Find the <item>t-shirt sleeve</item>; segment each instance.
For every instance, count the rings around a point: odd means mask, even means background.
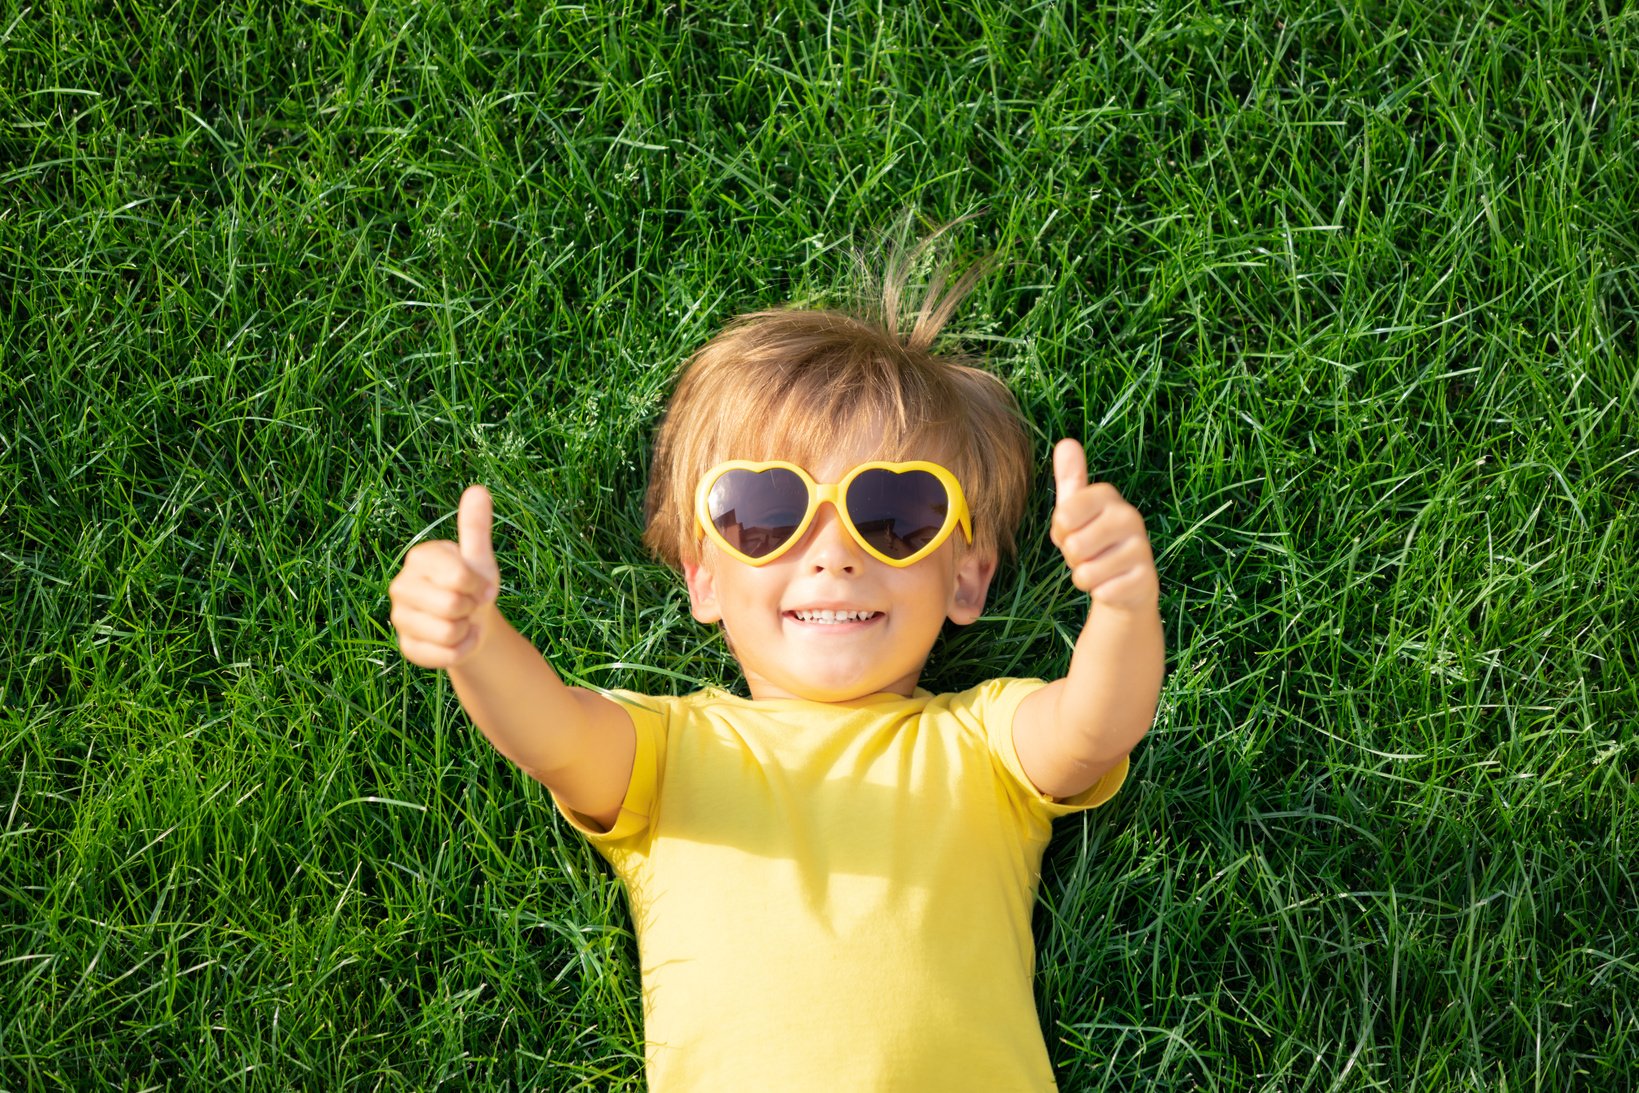
[[[1124,757],[1093,786],[1076,796],[1061,798],[1040,792],[1026,774],[1018,757],[1013,736],[1013,721],[1018,707],[1024,698],[1047,684],[1041,679],[1003,679],[990,680],[972,692],[986,733],[993,758],[1010,779],[1014,787],[1034,811],[1046,816],[1055,817],[1098,807],[1113,798],[1125,781],[1129,768],[1129,759]]]
[[[600,850],[632,839],[647,832],[657,796],[666,740],[667,705],[656,698],[627,691],[604,691],[605,696],[621,704],[631,718],[636,736],[632,773],[614,825],[605,831],[591,818],[567,807],[552,793],[553,803],[562,816]]]

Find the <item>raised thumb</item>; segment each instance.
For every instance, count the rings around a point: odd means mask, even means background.
[[[483,577],[490,585],[488,592],[491,597],[498,591],[499,575],[492,544],[493,500],[488,490],[482,485],[472,485],[465,490],[460,500],[457,519],[458,531],[458,545],[463,561],[476,573]]]
[[[1088,484],[1088,470],[1085,452],[1079,441],[1071,438],[1064,438],[1057,443],[1054,450],[1054,472],[1058,495],[1060,501]]]

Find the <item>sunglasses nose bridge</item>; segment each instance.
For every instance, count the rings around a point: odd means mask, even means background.
[[[860,545],[849,529],[849,522],[845,513],[845,503],[843,491],[836,484],[820,484],[812,487],[813,504],[812,513],[803,537],[811,543],[830,537],[834,543],[841,545],[850,560],[860,553]],[[823,509],[828,503],[831,509],[831,517],[827,519]]]
[[[820,507],[828,502],[838,516],[842,516],[842,494],[837,484],[817,484],[811,487],[814,510],[817,517]]]
[[[812,487],[813,503],[813,512],[810,528],[820,522],[823,515],[823,507],[829,503],[835,521],[845,534],[845,538],[854,539],[849,531],[852,521],[846,510],[846,504],[844,488],[836,484],[818,484]]]

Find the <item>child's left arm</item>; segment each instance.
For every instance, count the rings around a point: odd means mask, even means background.
[[[1062,552],[1076,587],[1091,594],[1091,609],[1074,649],[1067,675],[1028,696],[1019,706],[1012,725],[1015,750],[1026,774],[1041,792],[1064,799],[1089,789],[1124,758],[1149,729],[1155,715],[1164,668],[1164,640],[1158,606],[1159,581],[1142,515],[1108,483],[1088,484],[1085,453],[1077,441],[1065,439],[1055,447],[1054,466],[1058,492],[1050,536]]]

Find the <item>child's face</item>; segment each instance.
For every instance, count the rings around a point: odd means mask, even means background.
[[[903,569],[887,565],[868,554],[847,532],[832,505],[824,503],[802,538],[781,557],[757,567],[732,558],[706,540],[698,563],[683,565],[695,619],[723,624],[754,699],[795,698],[835,703],[882,692],[910,695],[945,620],[967,625],[979,617],[996,563],[958,545],[958,532],[927,557]],[[862,445],[840,445],[824,463],[803,468],[819,483],[836,483],[849,469],[879,456]],[[876,612],[869,620],[828,623],[802,620],[797,612],[810,610]]]

